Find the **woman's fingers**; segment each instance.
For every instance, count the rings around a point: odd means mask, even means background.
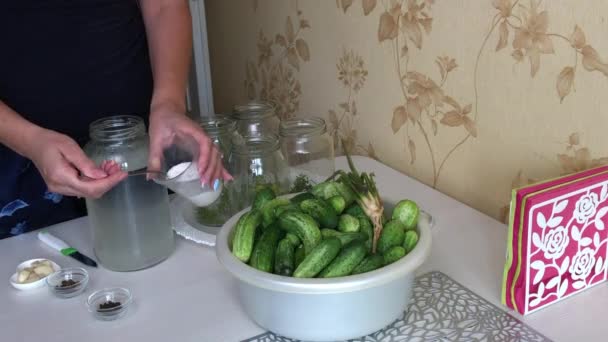
[[[94,179],[89,177],[87,180],[81,178],[78,170],[66,158],[57,164],[53,175],[51,185],[60,192],[67,195],[91,198],[99,198],[121,181],[128,175],[125,172],[115,171],[103,178]],[[117,166],[111,167],[109,168],[114,168]]]
[[[68,143],[61,147],[61,152],[64,158],[70,163],[84,175],[88,177],[97,179],[102,178],[108,176],[101,168],[97,167],[93,161],[87,157],[80,147],[74,142]]]
[[[219,153],[216,148],[212,148],[209,157],[205,160],[199,158],[199,169],[201,164],[201,163],[205,164],[205,170],[202,175],[203,181],[212,186],[214,185],[212,183],[217,179],[217,171],[219,164],[221,164]]]
[[[209,174],[209,169],[213,167],[218,161],[211,159],[216,159],[216,156],[214,156],[214,145],[207,135],[203,132],[198,130],[193,130],[191,133],[191,137],[195,140],[198,146],[198,169],[203,181],[208,182],[212,181],[212,179],[206,179],[205,176]]]
[[[197,170],[201,179],[201,183],[213,186],[214,181],[220,179],[227,180],[232,180],[232,176],[224,169],[221,155],[217,148],[202,128],[197,124],[182,114],[167,112],[157,109],[156,115],[151,115],[150,144],[150,152],[149,169],[158,169],[161,162],[161,140],[167,140],[166,143],[172,143],[185,144],[181,147],[189,150],[194,147],[194,155],[198,152]]]
[[[121,167],[114,161],[110,160],[104,165],[103,170],[109,175],[111,175],[117,172],[119,172],[121,171]]]
[[[161,165],[163,148],[163,144],[161,139],[156,139],[153,137],[150,138],[150,143],[148,163],[148,170],[161,170]]]
[[[77,192],[83,197],[98,199],[124,179],[128,176],[126,172],[115,172],[104,178],[92,180],[82,180],[77,177],[70,179],[68,184],[70,188]]]
[[[232,175],[226,170],[223,167],[222,170],[221,174],[224,181],[232,181],[234,179]]]

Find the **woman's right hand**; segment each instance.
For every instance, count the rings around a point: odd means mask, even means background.
[[[35,165],[48,186],[49,191],[71,196],[93,198],[97,199],[126,177],[127,173],[114,168],[104,170],[96,166],[94,162],[87,157],[77,143],[68,136],[43,128],[35,138],[31,140],[27,149],[27,156]],[[81,179],[80,175],[87,176],[87,180]]]

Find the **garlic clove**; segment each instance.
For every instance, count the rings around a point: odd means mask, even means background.
[[[40,278],[36,273],[32,272],[31,272],[28,277],[26,281],[26,283],[30,283],[35,281],[40,280]]]
[[[31,272],[29,270],[25,269],[22,269],[18,274],[17,282],[20,283],[24,283],[28,278]]]
[[[45,277],[52,273],[53,273],[53,269],[49,266],[45,265],[40,265],[35,268],[34,271],[36,274],[42,277]]]

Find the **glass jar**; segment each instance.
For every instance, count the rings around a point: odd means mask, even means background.
[[[232,147],[232,143],[236,129],[236,122],[227,115],[220,114],[212,117],[203,117],[199,119],[199,123],[208,136],[219,149],[223,156],[226,156],[225,164],[227,165],[227,156],[229,156]]]
[[[313,117],[309,118],[291,118],[282,121],[280,127],[280,135],[282,152],[286,159],[289,169],[289,193],[307,191],[312,185],[322,182],[332,175],[335,171],[335,160],[333,142],[327,131],[325,120],[319,117]]]
[[[236,122],[228,117],[221,115],[217,115],[219,116],[200,118],[199,123],[213,142],[219,149],[222,155],[222,161],[226,169],[228,169],[228,159],[231,152],[233,138],[236,128]],[[199,223],[206,226],[215,227],[221,227],[233,214],[233,212],[229,196],[229,183],[225,183],[219,198],[209,206],[196,208],[196,218]]]
[[[171,224],[168,193],[167,189],[147,179],[145,175],[129,176],[98,199],[86,199],[89,220],[93,233],[95,255],[100,263],[108,269],[116,271],[133,271],[149,267],[166,259],[174,249],[174,237]],[[85,153],[98,165],[105,160],[114,160],[127,172],[145,169],[147,165],[149,140],[143,119],[133,116],[113,116],[100,119],[92,123],[89,128],[91,139],[84,148]]]
[[[249,136],[242,137],[242,142],[233,142],[232,151],[229,160],[229,171],[234,178],[232,182],[226,184],[226,187],[230,189],[229,193],[233,214],[252,204],[256,187],[260,185],[269,185],[274,189],[277,194],[284,194],[288,188],[287,164],[280,150],[278,135],[273,134],[265,134],[261,135]]]
[[[237,132],[242,136],[252,136],[264,134],[278,134],[280,119],[276,114],[275,107],[269,102],[253,101],[246,104],[235,106],[232,116],[237,123]]]

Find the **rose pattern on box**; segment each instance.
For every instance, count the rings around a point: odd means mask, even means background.
[[[608,224],[608,182],[601,182],[541,203],[532,207],[528,225],[528,241],[533,241],[528,246],[527,278],[526,287],[525,312],[530,313],[548,305],[580,292],[607,279],[608,230],[604,227]]]

